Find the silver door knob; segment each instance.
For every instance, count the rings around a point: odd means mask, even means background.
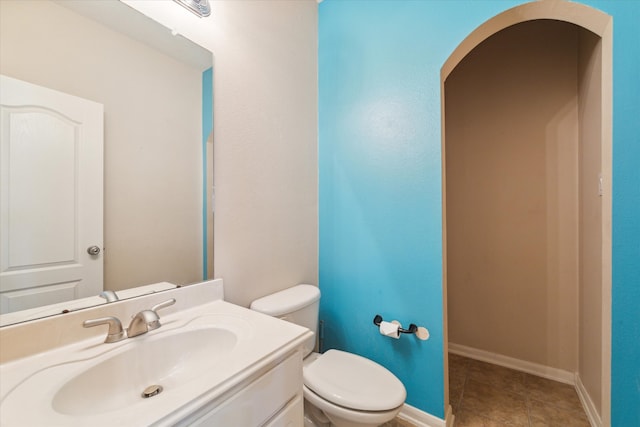
[[[100,247],[95,245],[93,246],[89,246],[91,247],[87,248],[87,252],[88,254],[93,256],[98,255],[101,251]]]

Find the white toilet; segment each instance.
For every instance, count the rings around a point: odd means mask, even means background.
[[[303,366],[303,390],[305,402],[305,427],[313,426],[324,427],[332,426],[341,427],[375,427],[391,420],[399,413],[406,397],[406,391],[400,380],[384,367],[364,357],[338,350],[329,350],[323,354],[313,353],[316,338],[312,338],[305,343],[305,352]],[[310,285],[299,285],[256,300],[251,305],[251,309],[301,325],[315,333],[317,329],[320,292],[317,287]]]

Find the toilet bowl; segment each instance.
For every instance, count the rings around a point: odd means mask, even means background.
[[[330,426],[343,427],[368,427],[379,426],[393,419],[401,411],[401,406],[391,411],[373,411],[369,412],[363,411],[355,411],[335,405],[320,397],[303,385],[304,399],[324,414],[330,422]],[[309,424],[308,425],[316,427],[319,423]],[[314,413],[309,419],[314,420]]]
[[[378,426],[393,419],[400,411],[407,394],[402,383],[388,370],[375,362],[357,355],[337,350],[328,350],[325,354],[312,353],[303,361],[303,393],[306,400],[324,413],[335,427],[361,427]]]
[[[375,427],[390,421],[399,413],[406,398],[406,391],[400,380],[384,367],[369,359],[343,351],[333,349],[321,354],[312,352],[315,343],[313,339],[305,344],[305,357],[303,363],[303,393],[305,401],[305,427],[329,427]],[[316,333],[320,292],[317,287],[309,285],[298,285],[293,287],[257,300],[251,304],[251,309],[302,325]]]

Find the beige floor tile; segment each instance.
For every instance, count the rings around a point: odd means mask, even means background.
[[[408,421],[396,417],[395,419],[382,425],[382,426],[379,427],[417,427],[412,423]]]
[[[465,385],[460,412],[471,412],[476,415],[506,424],[516,426],[521,426],[528,427],[529,423],[527,406],[525,397],[521,395],[507,391],[500,387],[478,382],[472,379],[468,379]]]
[[[454,427],[502,427],[506,426],[506,424],[494,421],[478,415],[472,412],[468,411],[463,411],[456,415]]]
[[[464,384],[466,380],[466,376],[458,375],[460,374],[450,374],[449,378],[449,382],[450,388],[460,388],[464,387]]]
[[[535,427],[591,427],[574,387],[569,385],[498,366],[450,354],[449,359],[449,390],[450,402],[454,410],[456,427],[506,427],[510,426]]]
[[[582,405],[576,392],[574,387],[570,385],[561,383],[551,380],[528,374],[526,374],[525,381],[527,395],[529,399],[547,403],[560,408],[576,411],[583,411]]]
[[[396,418],[397,426],[398,427],[416,427],[415,424],[412,423],[408,421],[398,418]]]
[[[463,375],[461,370],[457,370],[453,372],[450,372],[449,379],[449,400],[452,407],[454,413],[458,410],[460,405],[463,393],[465,383],[466,379],[466,375]]]
[[[547,403],[536,401],[529,401],[529,409],[531,424],[532,427],[590,427],[590,424],[584,412],[585,411],[575,411],[558,408]]]
[[[465,377],[467,373],[467,370],[469,363],[472,360],[465,357],[450,353],[448,357],[449,369],[449,377]]]
[[[473,360],[469,363],[468,370],[468,378],[480,382],[503,388],[508,391],[522,395],[526,394],[525,381],[525,373],[500,366],[479,361]]]
[[[451,383],[450,381],[449,388],[449,402],[452,407],[453,412],[456,413],[460,406],[463,394],[464,386],[464,382],[456,383]]]

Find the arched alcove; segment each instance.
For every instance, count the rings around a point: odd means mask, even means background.
[[[453,350],[475,352],[482,357],[500,356],[500,363],[567,382],[574,382],[591,419],[606,426],[610,417],[611,234],[611,68],[612,46],[611,16],[577,3],[549,0],[529,3],[499,14],[476,29],[455,49],[442,68],[443,263],[445,313],[465,310],[466,321],[476,318],[465,337],[445,314],[445,352],[456,338],[467,340],[475,333],[485,336]],[[500,270],[491,290],[472,289],[474,277],[489,283],[491,270]],[[447,309],[448,299],[459,304],[460,294],[468,298],[469,305]],[[451,256],[452,249],[464,247],[465,256]],[[466,177],[456,180],[449,174],[464,171]],[[524,326],[516,339],[519,317]],[[451,288],[466,280],[466,289]],[[519,284],[528,280],[527,288],[518,289]],[[505,309],[492,304],[513,304]],[[460,214],[474,220],[461,221]],[[478,239],[492,240],[478,245]],[[546,317],[536,318],[544,309]],[[478,223],[478,217],[490,218]]]

